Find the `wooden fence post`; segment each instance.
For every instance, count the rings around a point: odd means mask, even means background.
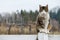
[[[48,34],[46,33],[40,33],[39,31],[38,36],[38,40],[48,40]]]

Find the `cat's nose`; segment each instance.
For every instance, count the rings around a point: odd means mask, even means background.
[[[45,13],[43,13],[43,16],[45,16]]]

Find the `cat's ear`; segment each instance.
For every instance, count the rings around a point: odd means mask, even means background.
[[[41,9],[41,5],[39,5],[39,13]]]
[[[42,6],[40,4],[39,7],[39,12],[42,10]]]
[[[41,7],[41,5],[38,6]]]
[[[48,7],[48,5],[45,6]]]
[[[45,7],[46,12],[48,12],[48,5],[46,5],[46,9]]]

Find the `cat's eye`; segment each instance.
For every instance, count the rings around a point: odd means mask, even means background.
[[[42,7],[42,9],[45,9],[45,7]]]
[[[48,8],[46,6],[45,11],[48,12]]]

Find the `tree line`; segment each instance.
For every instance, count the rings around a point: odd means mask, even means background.
[[[30,23],[28,22],[32,22],[36,21],[36,18],[39,12],[37,10],[33,12],[31,9],[28,13],[26,10],[20,10],[22,11],[17,10],[16,12],[12,12],[10,15],[10,13],[6,13],[3,17],[0,13],[0,23],[3,23],[12,24],[12,23],[21,25],[26,24]]]
[[[55,19],[56,20],[60,23],[60,8],[56,11],[58,12],[53,11],[55,12],[50,11],[50,15],[51,19]]]
[[[39,11],[36,10],[34,11],[31,10],[27,12],[26,10],[20,10],[22,11],[17,10],[16,12],[12,12],[11,14],[7,12],[3,17],[0,13],[0,23],[4,23],[11,24],[13,23],[21,25],[26,24],[28,24],[30,22],[35,22],[38,14],[39,14]],[[49,11],[51,19],[54,19],[59,21],[60,24],[60,9],[56,12],[58,13],[50,11],[50,13]],[[3,13],[2,12],[2,14],[3,14]]]

